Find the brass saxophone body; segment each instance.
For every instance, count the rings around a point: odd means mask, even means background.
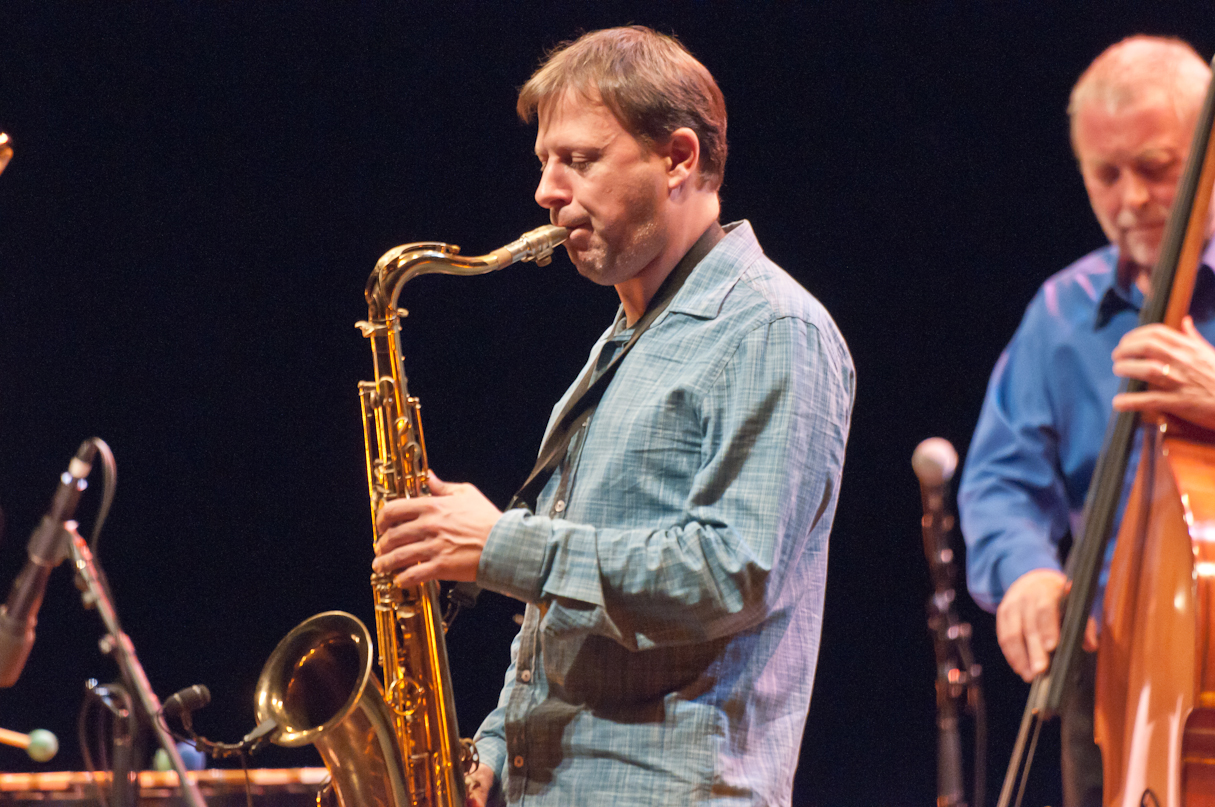
[[[272,717],[278,724],[275,742],[282,745],[315,744],[330,772],[335,794],[342,807],[464,807],[464,776],[475,759],[471,747],[459,738],[437,584],[430,582],[400,590],[389,575],[371,575],[382,687],[371,669],[370,634],[359,619],[343,612],[325,612],[305,621],[280,642],[263,669],[256,688],[256,715],[259,723]],[[367,281],[368,320],[356,324],[372,345],[374,380],[359,382],[374,542],[380,538],[374,520],[380,506],[389,499],[429,495],[427,476],[429,469],[417,398],[409,396],[400,347],[400,320],[406,313],[396,306],[402,286],[416,276],[433,273],[472,275],[488,273],[520,261],[533,260],[543,266],[568,235],[564,228],[544,226],[493,252],[478,257],[461,257],[457,246],[433,242],[406,244],[386,252]]]

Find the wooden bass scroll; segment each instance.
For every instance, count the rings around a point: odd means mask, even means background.
[[[1119,533],[1106,589],[1098,655],[1095,732],[1103,756],[1104,804],[1125,807],[1215,807],[1215,434],[1169,417],[1146,418],[1140,463]],[[1215,141],[1211,139],[1215,89],[1213,81],[1198,123],[1185,173],[1171,214],[1153,279],[1152,298],[1169,301],[1161,322],[1176,329],[1188,311],[1208,226],[1210,197],[1215,174]]]

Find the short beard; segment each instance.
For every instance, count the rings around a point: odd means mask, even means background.
[[[616,278],[611,285],[633,278],[660,253],[665,245],[665,233],[658,220],[658,202],[652,193],[647,193],[644,188],[631,191],[626,201],[627,208],[636,213],[631,218],[629,237],[628,241],[615,249],[603,239],[583,254],[577,267],[580,274],[597,283],[608,285],[608,278]],[[627,272],[627,276],[619,277],[622,268]]]

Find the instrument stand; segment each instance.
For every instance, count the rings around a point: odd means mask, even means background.
[[[161,705],[148,680],[129,637],[122,631],[103,571],[96,561],[87,543],[77,532],[75,522],[68,522],[65,526],[71,539],[70,553],[76,570],[77,584],[82,594],[82,602],[86,610],[96,608],[107,632],[100,641],[101,650],[112,657],[119,667],[125,681],[134,691],[133,706],[143,712],[143,716],[152,727],[178,776],[183,797],[188,807],[207,807],[196,783],[187,776],[187,770],[174,741],[161,719]]]

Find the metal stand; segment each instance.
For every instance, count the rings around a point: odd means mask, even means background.
[[[983,807],[985,798],[986,732],[985,707],[981,685],[981,666],[975,663],[970,647],[971,625],[959,620],[954,608],[954,554],[949,545],[949,534],[954,524],[954,517],[946,511],[943,501],[927,501],[930,496],[943,496],[943,489],[925,490],[925,514],[922,523],[925,550],[934,584],[934,592],[927,605],[929,630],[933,637],[937,670],[936,686],[938,738],[938,807],[967,807],[964,795],[959,715],[959,704],[974,716],[975,763],[974,768],[974,805]]]
[[[75,522],[67,522],[65,527],[71,538],[70,550],[77,576],[77,584],[82,592],[82,601],[86,609],[95,608],[100,616],[107,632],[100,642],[102,651],[112,656],[135,695],[135,703],[144,713],[178,776],[183,797],[190,807],[207,807],[196,783],[187,776],[187,770],[173,739],[160,717],[161,705],[148,680],[129,637],[122,631],[103,571],[97,563],[87,543],[77,532]]]

